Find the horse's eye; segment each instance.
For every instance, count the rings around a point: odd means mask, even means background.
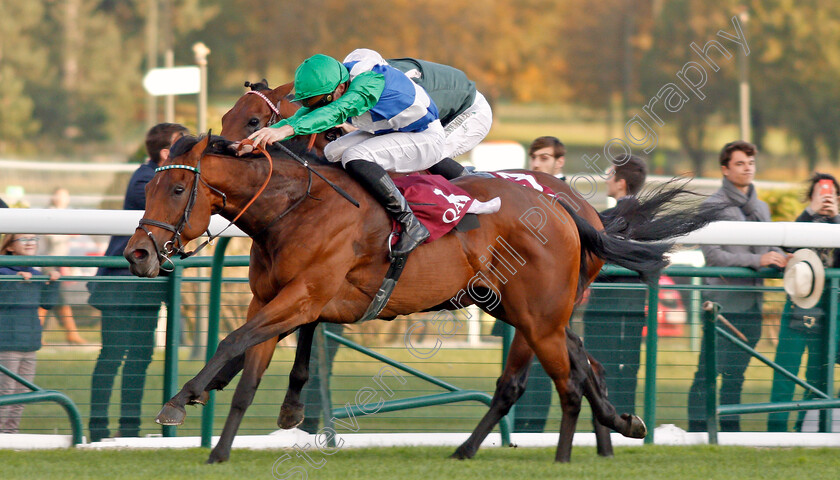
[[[248,125],[252,127],[256,127],[259,126],[260,122],[261,121],[257,118],[251,118],[248,123]]]
[[[185,190],[185,188],[183,186],[179,185],[174,188],[174,193],[177,195],[181,195]]]

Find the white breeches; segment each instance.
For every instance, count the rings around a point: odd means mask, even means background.
[[[409,173],[427,169],[440,161],[443,157],[445,139],[444,130],[438,119],[429,125],[427,129],[421,132],[396,132],[377,135],[359,130],[354,131],[343,136],[328,144],[324,150],[324,154],[328,161],[333,162],[341,161],[343,165],[352,160],[365,160],[373,162],[383,167],[386,171],[402,173]]]
[[[481,142],[488,134],[492,125],[492,110],[486,99],[480,92],[476,92],[475,100],[470,107],[459,115],[445,127],[446,140],[444,149],[443,157],[454,158],[471,150]]]

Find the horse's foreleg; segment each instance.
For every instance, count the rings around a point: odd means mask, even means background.
[[[246,354],[242,354],[228,361],[210,382],[198,398],[192,399],[187,402],[187,405],[205,405],[209,399],[209,392],[212,390],[223,390],[237,374],[243,369],[245,361]]]
[[[213,356],[194,378],[187,382],[178,393],[166,402],[156,418],[157,423],[164,425],[181,425],[186,415],[184,407],[188,402],[199,398],[210,382],[226,364],[249,348],[275,337],[292,331],[299,326],[314,321],[318,315],[312,313],[310,309],[301,309],[302,299],[310,295],[309,286],[303,280],[283,289],[274,300],[265,305],[256,315],[221,341],[216,352]],[[308,305],[313,306],[311,300]]]
[[[218,442],[212,451],[206,463],[210,464],[227,461],[230,456],[231,445],[247,409],[251,404],[262,377],[272,358],[278,338],[274,338],[248,349],[244,356],[244,363],[243,374],[237,386],[233,397],[229,414]]]
[[[452,454],[451,458],[464,459],[473,458],[484,439],[507,413],[525,390],[528,373],[533,356],[533,352],[522,335],[517,331],[515,335],[508,355],[506,368],[498,379],[496,389],[489,410],[481,420],[469,438]]]
[[[299,330],[300,334],[298,340],[294,363],[289,374],[289,382],[286,395],[278,417],[277,424],[280,428],[291,429],[301,424],[304,419],[304,405],[299,401],[302,389],[309,377],[309,365],[314,332],[318,324],[317,321],[303,326]]]

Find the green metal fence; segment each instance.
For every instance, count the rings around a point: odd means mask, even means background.
[[[489,335],[492,318],[482,317],[478,344],[473,342],[462,332],[444,339],[442,349],[432,358],[415,358],[406,348],[403,337],[410,324],[419,321],[429,325],[429,315],[386,322],[372,322],[347,328],[342,336],[326,333],[328,339],[341,345],[330,380],[331,415],[340,418],[348,412],[342,408],[384,363],[415,376],[399,386],[398,397],[365,418],[364,432],[425,431],[470,431],[484,414],[502,364],[504,345],[501,338]],[[211,435],[218,434],[231,397],[229,389],[211,396],[209,404],[200,410],[190,408],[185,426],[157,428],[151,421],[162,402],[172,396],[213,354],[219,336],[227,333],[243,315],[249,298],[244,274],[222,274],[249,264],[247,256],[224,256],[227,240],[220,240],[213,257],[192,258],[176,262],[176,268],[169,277],[155,279],[80,277],[65,277],[62,281],[78,283],[104,281],[165,282],[169,289],[165,340],[159,344],[149,374],[143,408],[143,434],[180,435],[202,435],[204,445],[209,447]],[[717,276],[779,278],[779,272],[760,272],[739,268],[699,268],[675,266],[663,272],[668,276],[692,281],[684,284],[655,286],[648,289],[647,335],[642,350],[637,406],[649,426],[665,423],[685,424],[685,400],[689,381],[696,368],[701,322],[698,294],[713,287],[698,285],[697,278]],[[39,354],[37,384],[52,390],[59,390],[78,407],[84,419],[89,408],[90,371],[97,352],[97,312],[84,305],[75,305],[80,323],[88,325],[83,333],[94,345],[77,347],[55,344],[59,335],[51,329],[44,335],[49,344]],[[276,429],[275,424],[293,358],[294,338],[278,346],[275,357],[239,433],[267,433]],[[662,310],[658,302],[660,291],[687,292],[682,309],[688,320],[679,336],[657,336]],[[63,266],[125,266],[125,259],[94,257],[0,257],[0,265]],[[754,363],[748,372],[742,400],[745,404],[767,404],[770,369]],[[64,431],[55,420],[60,415],[54,409],[27,407],[22,430],[34,433]],[[828,270],[831,300],[829,335],[836,333],[838,271]],[[763,406],[741,411],[752,419],[746,426],[748,430],[761,431]],[[554,393],[546,431],[556,433],[561,411]],[[765,300],[766,305],[777,307],[783,299],[779,285],[760,288],[778,298]],[[759,345],[758,352],[772,357],[774,346],[769,335]],[[834,391],[834,369],[828,369],[826,396]],[[119,400],[116,394],[111,400],[112,424],[116,423]],[[506,443],[515,411],[502,425]],[[579,424],[579,431],[587,430],[589,416],[585,409]],[[606,274],[629,274],[621,268],[606,267]],[[424,340],[430,345],[436,338],[429,327]],[[573,328],[580,329],[580,317],[576,312]],[[801,401],[779,407],[799,408]],[[622,288],[621,284],[610,284],[608,288]],[[624,288],[641,288],[637,283]],[[823,408],[831,404],[812,404]],[[367,413],[356,409],[354,415]],[[653,442],[652,430],[647,442]],[[20,280],[5,278],[1,282]]]

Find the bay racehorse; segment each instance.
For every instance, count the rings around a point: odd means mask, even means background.
[[[266,79],[256,83],[244,82],[249,89],[222,118],[222,136],[231,141],[243,140],[261,128],[293,115],[300,107],[291,94],[293,82],[271,89]],[[493,406],[472,436],[453,456],[459,458],[470,458],[474,455],[483,439],[509,410],[512,405],[524,392],[533,352],[521,334],[516,334],[506,363],[517,369],[500,380],[501,393],[494,396]],[[308,378],[311,343],[317,323],[302,326],[299,337],[297,354],[290,375],[289,387],[277,423],[282,428],[292,428],[302,423],[304,407],[300,400],[301,391]],[[599,230],[604,229],[598,212],[571,189],[565,181],[546,176],[542,181],[589,223]],[[243,367],[246,361],[243,355],[232,360],[208,386],[208,390],[224,388]],[[315,161],[323,156],[323,147],[341,133],[340,129],[332,129],[309,139],[309,150]],[[595,395],[595,384],[604,391],[603,370],[597,360],[587,354],[581,347],[578,354],[581,360],[573,365],[589,363],[596,372],[592,389],[584,389],[585,396]],[[597,449],[600,456],[613,456],[609,430],[594,421]],[[210,461],[228,458],[233,437],[224,431],[211,456]],[[588,270],[584,274],[588,284],[594,280],[603,265],[603,260],[590,255],[586,263]],[[226,430],[235,431],[243,415],[232,408]],[[583,342],[571,331],[567,331],[570,350],[575,350]],[[262,373],[247,371],[242,375],[246,384],[258,381]],[[505,173],[533,173],[525,170],[512,169]],[[208,394],[204,394],[198,403],[203,403]],[[235,404],[249,403],[235,400]],[[576,377],[588,378],[585,374]]]
[[[278,338],[317,321],[352,323],[365,311],[388,266],[386,240],[391,227],[384,213],[340,168],[329,166],[314,167],[361,202],[357,209],[321,182],[311,183],[311,173],[295,161],[278,155],[273,168],[261,157],[240,158],[228,153],[229,142],[218,138],[184,139],[173,147],[173,155],[149,185],[144,220],[124,251],[134,275],[157,276],[162,261],[205,230],[211,214],[220,213],[254,238],[251,256],[250,283],[254,296],[248,311],[248,322],[225,338],[209,363],[166,404],[156,420],[164,424],[180,424],[185,416],[184,405],[198,400],[222,370],[239,370],[234,359],[243,358],[245,371],[264,371]],[[592,366],[571,364],[578,347],[567,347],[566,328],[576,298],[589,279],[579,280],[589,255],[651,275],[664,265],[663,255],[669,243],[640,244],[612,234],[608,223],[604,232],[596,230],[567,206],[558,202],[544,214],[547,222],[537,236],[519,221],[523,214],[540,206],[539,193],[503,180],[463,176],[457,184],[479,200],[502,197],[501,211],[483,217],[481,229],[452,233],[415,251],[408,259],[403,276],[381,316],[388,317],[447,306],[448,299],[460,298],[462,307],[473,303],[517,328],[519,340],[540,358],[560,395],[563,412],[561,432],[574,432],[581,394],[592,383],[571,378],[573,372],[587,372],[592,378]],[[599,422],[627,436],[644,436],[644,422],[632,415],[617,415],[604,394],[592,404]],[[501,238],[523,261],[505,283],[490,271],[511,268],[509,260],[486,256],[487,249]],[[249,403],[259,379],[246,382],[244,375],[236,390],[252,390],[240,398]],[[571,434],[567,446],[562,435],[556,458],[568,462],[571,449]],[[503,409],[508,400],[502,397],[505,373],[493,401]],[[508,365],[509,381],[521,374],[522,366]],[[261,196],[255,194],[265,181],[269,186]],[[487,302],[489,293],[495,293],[498,303]],[[647,235],[666,237],[674,232],[660,232]],[[530,291],[529,285],[544,286],[537,292]],[[231,408],[244,413],[245,403]],[[257,354],[240,357],[249,349]],[[242,208],[255,200],[248,211]]]
[[[698,212],[687,208],[681,213],[670,208],[668,215],[660,215],[661,211],[685,192],[680,188],[659,188],[647,195],[636,204],[624,202],[621,211],[614,211],[612,216],[621,218],[611,223],[612,232],[637,240],[661,240],[666,232],[684,233],[709,220],[711,212],[707,211],[698,217]],[[256,83],[246,82],[245,86],[250,88],[222,118],[222,135],[229,140],[241,140],[263,127],[292,115],[299,107],[290,94],[293,84],[285,84],[273,89],[264,81]],[[517,331],[506,362],[507,368],[499,380],[491,407],[471,436],[452,456],[458,458],[470,458],[475,454],[482,441],[524,392],[530,364],[534,354],[523,335]],[[297,354],[290,375],[289,385],[277,424],[282,428],[293,428],[303,421],[303,406],[300,402],[300,392],[308,377],[309,358],[315,323],[301,327]],[[581,365],[582,372],[575,377],[585,379],[586,385],[579,386],[587,398],[605,396],[603,370],[600,364],[583,350],[580,339],[571,331],[567,331],[568,349],[576,354],[571,356],[572,366]],[[599,213],[564,181],[548,175],[540,175],[540,182],[554,191],[559,198],[596,229],[603,230],[604,226]],[[235,432],[242,417],[241,410],[233,406],[227,423],[209,461],[223,460],[228,458],[233,435],[228,432]],[[246,361],[244,354],[232,360],[208,385],[208,390],[225,388],[246,363],[253,365],[268,364],[263,361]],[[594,419],[598,454],[604,456],[612,456],[612,450],[609,432]],[[589,253],[584,265],[588,267],[581,275],[587,285],[593,281],[603,265],[603,260]],[[326,144],[341,132],[330,131],[309,140],[310,151],[318,158]],[[241,381],[248,385],[258,382],[262,373],[246,370]],[[250,401],[238,397],[252,390],[245,388],[235,394],[234,405],[248,405]],[[249,356],[270,354],[265,348],[260,353],[254,349],[247,352]],[[533,175],[532,171],[512,169],[504,172]],[[203,403],[207,395],[206,391],[196,403]],[[561,433],[560,443],[565,443]]]

